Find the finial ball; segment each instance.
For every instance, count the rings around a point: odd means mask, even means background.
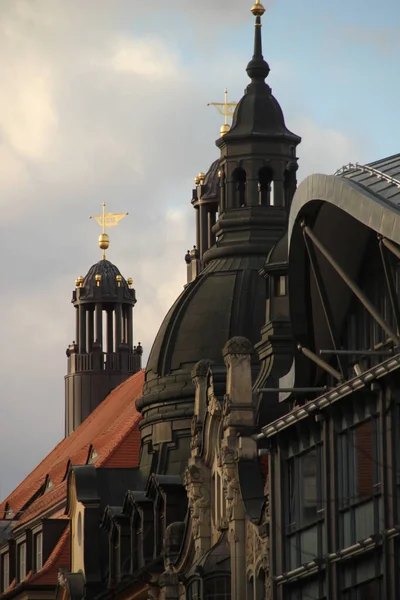
[[[226,133],[230,131],[231,127],[228,123],[224,124],[223,124],[220,129],[220,133],[221,137],[225,135]]]
[[[200,180],[199,176],[197,176],[194,178],[194,182],[196,186],[200,184]]]
[[[261,3],[260,0],[256,0],[255,3],[251,9],[252,14],[256,17],[262,17],[265,12],[265,8],[264,7]]]
[[[98,241],[99,245],[99,247],[103,250],[104,250],[108,249],[109,245],[109,238],[108,234],[104,233],[100,234]]]

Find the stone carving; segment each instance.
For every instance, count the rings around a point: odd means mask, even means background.
[[[202,438],[203,425],[196,415],[194,415],[191,422],[191,451],[195,451],[201,446]]]
[[[234,509],[238,502],[240,494],[240,488],[237,473],[235,451],[227,445],[227,440],[224,440],[224,443],[221,448],[217,458],[219,467],[222,475],[225,499],[227,503],[226,508],[228,522],[234,518]]]
[[[253,352],[253,347],[251,343],[247,338],[241,336],[237,336],[230,339],[225,345],[223,349],[223,356],[230,355],[228,354],[235,355],[251,355]]]
[[[191,372],[191,375],[192,379],[199,378],[203,378],[207,377],[209,370],[213,363],[213,361],[206,359],[202,360],[200,360],[193,368]]]
[[[214,395],[211,395],[208,404],[208,410],[209,414],[213,417],[220,417],[222,413],[221,403],[218,400]]]
[[[184,484],[187,491],[188,503],[192,520],[192,532],[195,543],[202,538],[209,539],[211,534],[210,505],[209,474],[208,469],[198,460],[192,458],[184,474]],[[199,543],[196,543],[196,551],[200,552]],[[209,546],[207,540],[205,545]]]

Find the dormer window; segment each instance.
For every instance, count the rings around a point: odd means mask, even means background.
[[[39,572],[42,568],[43,564],[43,534],[42,532],[38,532],[34,537],[34,546],[35,566],[35,570]]]
[[[90,450],[87,464],[94,464],[98,457],[98,455],[94,447],[92,446]]]
[[[50,477],[51,476],[47,476],[46,478],[45,485],[45,492],[53,488],[53,483]]]
[[[24,580],[26,576],[26,560],[27,556],[26,547],[26,542],[25,542],[18,544],[17,548],[18,566],[18,581],[20,582]]]
[[[8,552],[4,554],[3,554],[1,562],[1,591],[3,592],[9,587],[10,583],[10,561],[9,554]]]
[[[282,297],[287,295],[287,276],[285,275],[276,275],[274,279],[274,296],[277,297]]]
[[[4,519],[9,519],[9,520],[13,519],[14,515],[14,512],[10,506],[9,503],[7,503],[5,509],[4,515]]]

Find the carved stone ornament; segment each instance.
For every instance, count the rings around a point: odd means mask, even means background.
[[[232,405],[232,402],[229,395],[227,394],[224,395],[223,410],[223,417],[225,417],[230,414]]]
[[[240,336],[235,336],[228,341],[225,345],[223,349],[223,356],[230,355],[251,355],[253,352],[253,347],[251,343],[247,338]]]
[[[184,484],[186,488],[188,499],[188,504],[192,520],[192,532],[194,541],[201,537],[206,537],[209,535],[210,521],[209,515],[210,511],[210,494],[207,473],[204,472],[206,468],[202,465],[191,463],[186,469],[184,475]]]
[[[191,449],[194,450],[201,446],[203,425],[196,415],[193,415],[191,423]]]
[[[263,569],[266,575],[266,579],[268,579],[269,569],[269,538],[262,538],[259,534],[259,528],[248,520],[246,520],[246,572],[249,577],[256,576],[261,568]]]
[[[206,359],[202,360],[200,360],[193,368],[191,372],[191,375],[192,379],[199,378],[203,378],[207,377],[209,370],[213,363],[213,361]]]
[[[216,417],[220,417],[222,413],[222,409],[221,404],[218,400],[214,395],[211,395],[209,399],[208,406],[208,412],[211,416]]]

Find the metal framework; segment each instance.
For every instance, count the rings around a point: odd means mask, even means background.
[[[349,173],[359,171],[367,173],[375,176],[379,179],[382,179],[395,186],[400,189],[400,181],[368,165],[364,165],[357,162],[355,163],[349,163],[343,166],[335,172],[335,176],[340,176]]]
[[[400,345],[400,338],[389,326],[361,289],[347,274],[313,232],[303,221],[302,226],[304,231],[321,253],[331,265],[337,273],[360,301],[373,318],[382,328],[393,341],[396,345]]]
[[[311,414],[317,414],[319,410],[323,409],[355,391],[365,387],[373,382],[396,370],[400,368],[400,353],[399,353],[357,376],[341,384],[329,391],[314,400],[310,400],[303,405],[295,409],[286,415],[263,428],[261,434],[257,434],[257,439],[268,438],[273,436],[284,429],[302,420]]]

